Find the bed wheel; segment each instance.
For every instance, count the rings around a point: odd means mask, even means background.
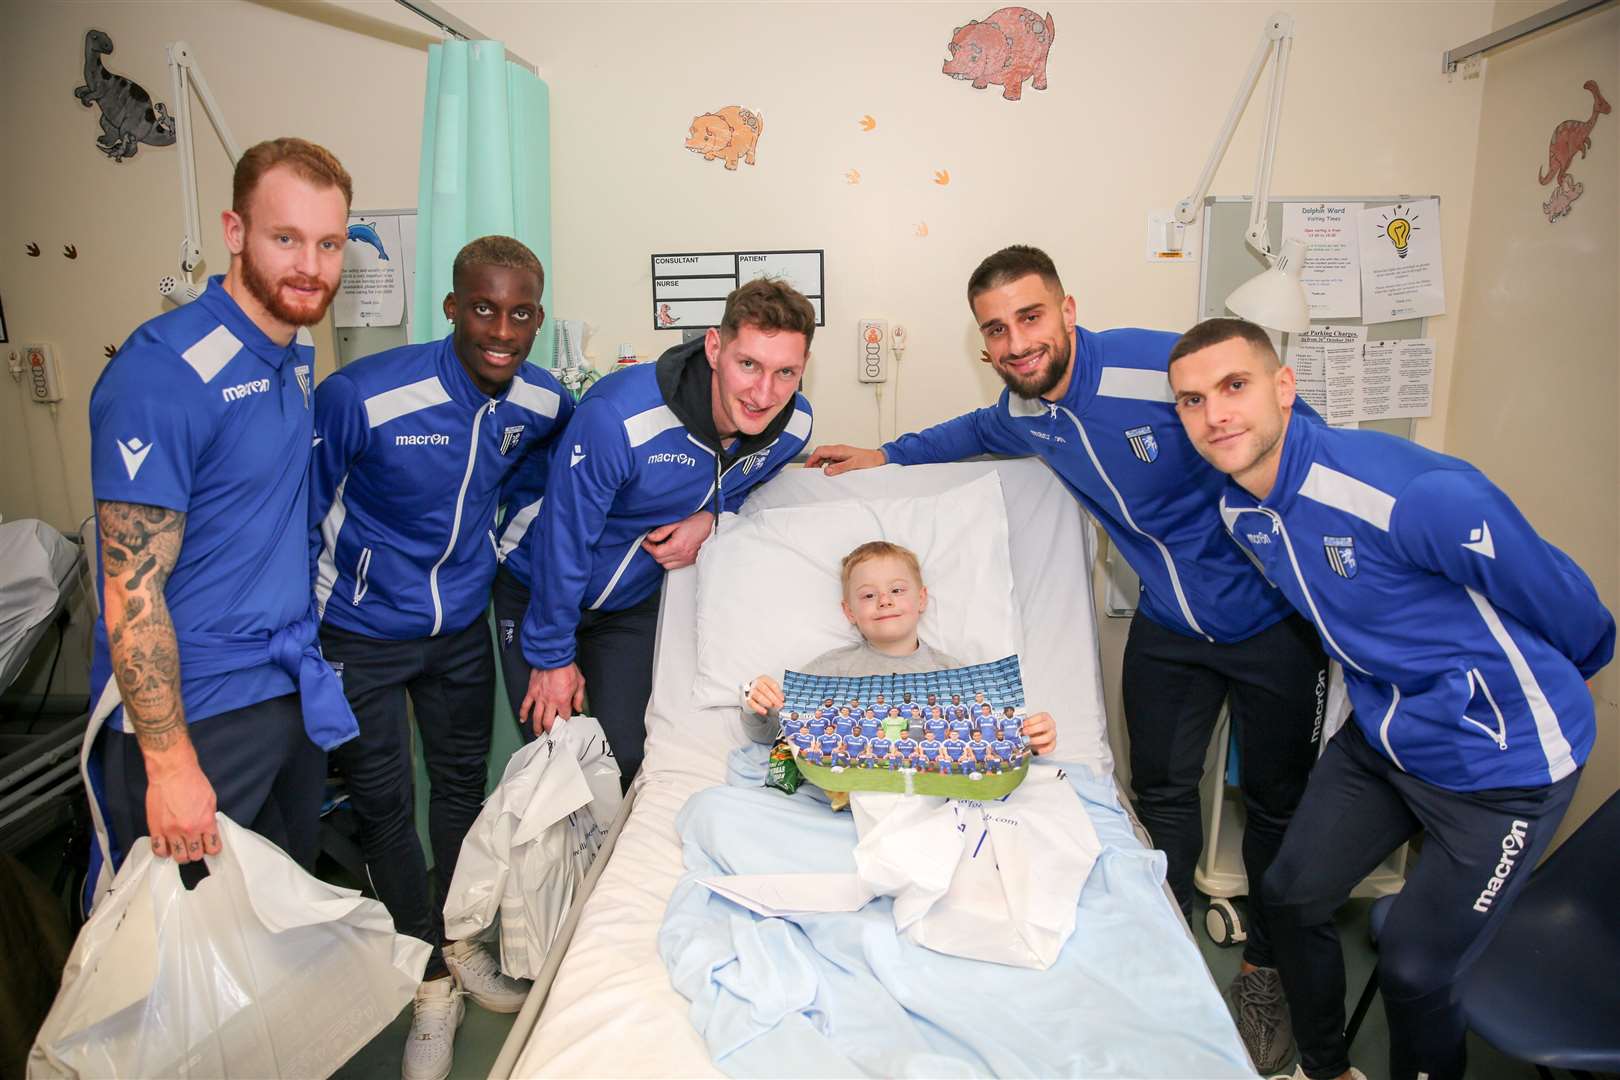
[[[1213,943],[1221,947],[1229,947],[1246,941],[1247,935],[1241,917],[1233,904],[1227,898],[1211,898],[1206,915],[1206,929]]]

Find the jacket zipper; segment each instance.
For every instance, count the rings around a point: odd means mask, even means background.
[[[1176,569],[1173,558],[1163,542],[1137,525],[1131,515],[1121,494],[1102,465],[1091,444],[1088,436],[1078,418],[1071,410],[1053,403],[1048,403],[1054,419],[1060,409],[1070,420],[1077,432],[1094,468],[1110,491],[1127,525],[1138,534],[1151,541],[1158,550],[1169,574],[1175,596],[1184,619],[1192,630],[1213,643],[1213,638],[1204,631],[1191,610]]]
[[[1506,736],[1505,720],[1482,674],[1477,667],[1467,671],[1471,700],[1476,681],[1491,708],[1497,722],[1497,727],[1494,731],[1487,725],[1465,714],[1461,719],[1478,728],[1494,741],[1499,750],[1506,751],[1508,747]]]
[[[360,553],[357,559],[355,573],[355,586],[352,599],[352,606],[358,606],[368,591],[367,578],[372,552],[370,547],[361,548]]]
[[[438,571],[453,551],[458,538],[465,497],[477,459],[481,422],[486,412],[493,415],[497,404],[493,399],[485,405],[480,405],[474,413],[469,450],[465,471],[455,504],[451,533],[445,550],[430,570],[429,584],[435,619],[429,636],[438,635],[442,624],[442,605],[437,583]]]
[[[712,506],[711,512],[715,519],[714,531],[718,531],[721,509],[721,482],[728,473],[746,458],[740,457],[729,466],[722,469],[720,456],[687,435],[689,439],[713,456],[715,463],[715,479],[710,489],[703,498],[696,509],[701,510]],[[634,539],[602,592],[590,606],[590,610],[600,609],[616,587],[648,534],[644,532]],[[767,450],[779,443],[779,438],[760,450]]]
[[[1268,517],[1275,525],[1274,531],[1281,535],[1293,571],[1313,617],[1313,621],[1324,639],[1345,664],[1370,677],[1371,673],[1350,658],[1328,629],[1316,605],[1299,563],[1286,526],[1279,514],[1263,506],[1239,509],[1236,513],[1257,512]],[[1392,699],[1379,727],[1380,739],[1387,754],[1395,765],[1405,771],[1390,742],[1389,731],[1401,697],[1400,688],[1391,682]]]

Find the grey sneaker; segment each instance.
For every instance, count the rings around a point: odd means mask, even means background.
[[[1278,1072],[1294,1057],[1295,1047],[1290,1016],[1279,975],[1275,968],[1258,968],[1252,972],[1238,974],[1224,994],[1235,1019],[1238,1033],[1257,1071],[1264,1075]]]

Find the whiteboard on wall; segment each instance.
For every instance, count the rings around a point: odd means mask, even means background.
[[[1247,245],[1246,238],[1252,199],[1247,196],[1206,196],[1202,213],[1200,288],[1196,321],[1230,315],[1223,301],[1237,287],[1268,268],[1267,262]],[[1285,206],[1289,204],[1360,203],[1369,209],[1434,196],[1402,195],[1386,196],[1352,196],[1272,197],[1267,208],[1267,224],[1274,248],[1281,243]],[[1394,341],[1426,337],[1427,319],[1416,318],[1368,325],[1369,340]],[[1408,439],[1412,438],[1414,420],[1407,418],[1362,422],[1361,428],[1381,431]],[[1353,318],[1327,318],[1312,321],[1318,324],[1360,326],[1361,320]],[[1284,350],[1289,345],[1284,335]]]

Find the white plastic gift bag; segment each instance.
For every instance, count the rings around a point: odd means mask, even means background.
[[[330,1074],[392,1021],[414,995],[430,953],[428,943],[397,933],[384,905],[312,878],[278,847],[220,813],[221,855],[205,857],[209,874],[189,891],[175,861],[155,858],[144,838],[138,841],[73,945],[59,993],[28,1057],[29,1077],[322,1077]]]
[[[1056,767],[1033,765],[1026,780],[1004,799],[986,802],[857,792],[851,797],[860,839],[854,852],[858,874],[875,894],[893,896],[897,930],[914,943],[946,954],[1044,970],[1054,962],[1073,931],[1080,892],[1101,851],[1101,842],[1075,791]]]
[[[475,936],[498,921],[502,972],[515,978],[535,978],[621,802],[620,771],[597,719],[577,715],[514,753],[462,845],[444,911],[447,938],[454,940]]]

